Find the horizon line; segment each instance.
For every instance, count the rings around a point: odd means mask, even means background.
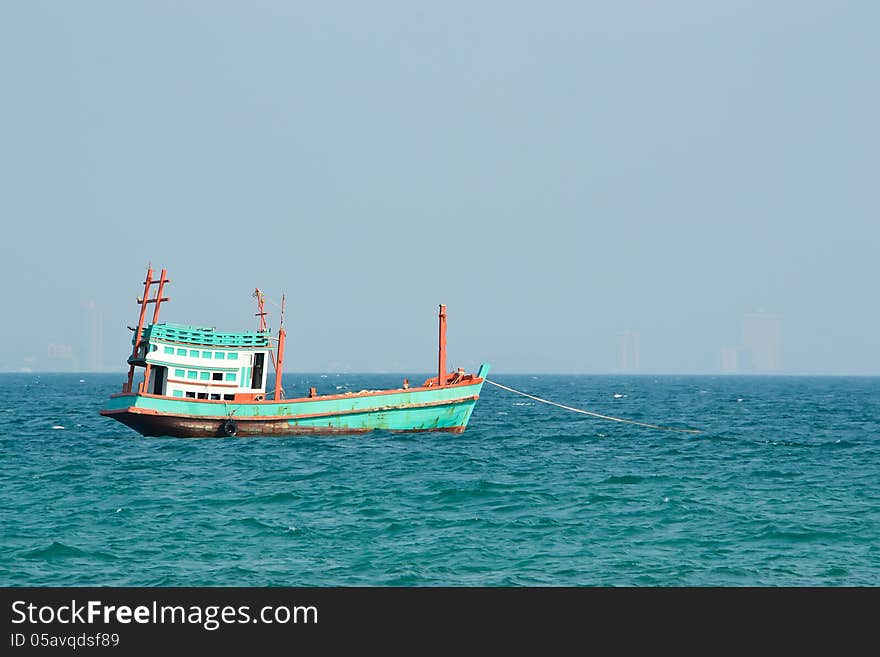
[[[818,373],[762,372],[632,372],[606,371],[582,372],[537,371],[494,371],[492,375],[515,376],[624,376],[638,377],[659,376],[690,376],[731,378],[736,377],[856,377],[873,378],[880,377],[880,373]],[[388,375],[431,376],[434,372],[419,372],[390,370],[380,371],[345,371],[295,370],[284,372],[284,375],[300,374],[347,375]],[[27,374],[112,375],[127,376],[127,371],[103,370],[98,371],[44,370],[23,371],[19,370],[0,370],[0,374]]]

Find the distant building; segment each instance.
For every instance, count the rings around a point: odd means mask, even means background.
[[[46,365],[50,371],[73,371],[77,369],[78,362],[71,344],[61,344],[51,343],[47,345],[47,361]]]
[[[746,314],[743,319],[742,329],[743,349],[748,355],[752,371],[759,373],[772,373],[781,371],[781,358],[782,320],[781,316],[760,312]]]
[[[95,301],[88,301],[87,307],[88,327],[88,343],[86,369],[93,372],[102,371],[103,332],[102,328],[103,322],[103,317],[97,310]]]
[[[759,311],[745,314],[742,321],[742,343],[738,346],[721,346],[721,372],[726,374],[743,373],[776,373],[781,371],[782,316]]]
[[[733,374],[738,372],[738,348],[734,346],[724,346],[721,350],[721,369],[722,373]]]
[[[640,335],[638,331],[630,330],[626,330],[620,337],[620,351],[619,372],[634,372],[640,370]]]

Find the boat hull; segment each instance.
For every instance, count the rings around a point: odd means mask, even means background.
[[[386,428],[382,426],[386,422],[381,418],[375,418],[376,422],[361,426],[345,423],[335,425],[331,423],[321,424],[299,424],[289,420],[269,420],[257,419],[235,420],[232,430],[227,430],[227,420],[205,419],[168,415],[151,415],[134,412],[125,411],[120,413],[105,414],[119,421],[145,436],[167,436],[184,438],[286,436],[360,434],[382,429],[401,432],[440,431],[455,433],[463,433],[467,424],[443,426],[438,422],[434,425],[420,426],[416,428]]]
[[[195,438],[212,437],[239,437],[359,434],[377,430],[400,432],[439,431],[460,433],[465,430],[481,390],[486,370],[481,368],[481,376],[463,384],[438,387],[376,391],[276,401],[258,401],[237,403],[173,398],[139,393],[114,395],[101,414],[114,419],[147,436],[165,436]]]

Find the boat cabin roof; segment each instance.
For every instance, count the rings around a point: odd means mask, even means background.
[[[213,346],[255,348],[264,348],[269,347],[270,334],[266,332],[242,332],[218,333],[214,327],[205,327],[168,323],[159,323],[150,325],[143,330],[142,341],[160,340],[178,343],[208,346]]]

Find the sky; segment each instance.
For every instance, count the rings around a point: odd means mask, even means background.
[[[639,333],[639,373],[717,374],[725,347],[742,348],[744,316],[758,311],[780,319],[779,374],[880,375],[880,305],[877,301],[880,204],[880,4],[873,2],[408,2],[146,2],[6,0],[0,3],[0,270],[4,282],[0,371],[72,366],[49,357],[49,345],[68,346],[78,367],[123,372],[146,266],[167,267],[171,281],[160,320],[235,330],[256,329],[254,287],[271,299],[269,324],[277,330],[280,295],[286,295],[286,371],[431,372],[437,363],[437,304],[448,304],[449,366],[472,369],[488,361],[495,372],[613,373],[621,369],[621,334]],[[87,352],[95,316],[101,328],[99,356]]]

